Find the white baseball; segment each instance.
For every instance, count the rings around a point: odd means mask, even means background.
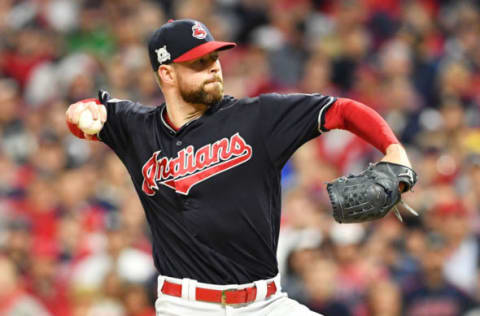
[[[100,119],[94,120],[90,110],[86,109],[80,114],[78,126],[84,133],[91,135],[95,135],[96,134],[102,129],[103,125]]]

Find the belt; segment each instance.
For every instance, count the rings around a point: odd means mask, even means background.
[[[242,289],[233,289],[219,290],[196,287],[195,292],[195,300],[215,303],[219,303],[223,305],[239,304],[252,302],[256,299],[257,289],[255,285],[251,287]],[[162,293],[172,296],[182,297],[182,285],[170,282],[165,280],[161,290]],[[267,288],[266,299],[276,293],[277,289],[275,283],[272,281],[267,284]]]

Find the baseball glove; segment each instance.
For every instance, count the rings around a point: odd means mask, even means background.
[[[412,189],[417,180],[417,176],[414,170],[408,167],[398,164],[387,162],[379,162],[375,164],[371,164],[368,168],[357,175],[350,175],[338,178],[327,184],[327,189],[333,210],[333,216],[338,223],[349,223],[369,221],[384,217],[391,209],[395,207],[395,215],[402,221],[400,214],[395,205],[401,201],[401,193]],[[403,192],[400,192],[399,185],[401,181],[405,184]],[[413,214],[418,215],[416,212],[405,204],[402,204]]]

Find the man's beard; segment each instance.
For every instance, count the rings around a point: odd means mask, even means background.
[[[223,81],[220,79],[216,79],[219,81],[214,81],[220,84],[219,88],[209,92],[205,91],[205,85],[212,81],[205,82],[199,87],[195,89],[186,89],[181,83],[179,91],[181,95],[185,102],[193,104],[202,104],[210,107],[214,105],[220,101],[223,97]]]

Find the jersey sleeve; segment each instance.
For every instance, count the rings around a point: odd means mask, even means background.
[[[148,107],[133,102],[128,100],[121,100],[113,98],[105,91],[99,91],[99,99],[102,104],[105,105],[107,112],[107,119],[102,129],[98,135],[99,140],[105,143],[111,148],[120,156],[127,152],[131,149],[133,136],[137,131],[139,126],[143,125],[144,116],[142,115]]]
[[[308,141],[326,131],[325,126],[325,114],[329,107],[335,102],[336,98],[319,94],[267,94],[259,96],[261,119],[259,124],[264,136],[266,146],[271,158],[276,165],[281,168],[295,151],[295,150]]]

